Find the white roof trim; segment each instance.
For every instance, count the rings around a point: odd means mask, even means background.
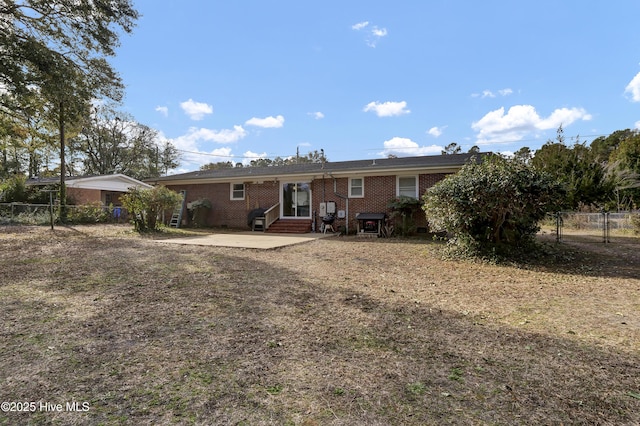
[[[89,189],[122,192],[126,192],[132,187],[144,189],[152,188],[152,186],[123,174],[115,174],[113,175],[105,175],[86,177],[75,178],[66,182],[66,186],[72,188]]]

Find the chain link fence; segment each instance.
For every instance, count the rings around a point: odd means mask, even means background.
[[[565,241],[595,242],[608,243],[619,243],[627,241],[631,238],[634,239],[640,234],[640,211],[629,211],[627,212],[617,212],[613,213],[609,212],[590,213],[576,212],[558,212],[549,216],[545,222],[546,226],[552,228],[558,242]]]
[[[59,212],[59,206],[55,205],[51,208],[49,204],[2,203],[1,203],[0,204],[0,224],[47,225],[51,223],[51,215],[54,223],[60,223]],[[128,223],[128,212],[123,207],[105,206],[98,203],[81,205],[65,205],[66,213],[65,223],[74,224],[109,223]]]

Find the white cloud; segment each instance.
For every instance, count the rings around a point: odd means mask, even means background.
[[[626,87],[624,92],[630,94],[630,98],[632,102],[640,102],[640,71],[631,81]]]
[[[640,130],[640,121],[636,121],[634,125],[635,125],[635,129],[636,129]]]
[[[363,110],[366,112],[372,111],[376,113],[379,117],[397,116],[410,113],[410,110],[406,109],[407,104],[404,100],[400,102],[386,102],[382,103],[376,102],[371,102],[365,106]]]
[[[492,91],[488,89],[484,89],[481,93],[473,93],[471,96],[475,98],[495,98],[496,94]],[[501,96],[508,96],[512,94],[513,90],[509,88],[504,88],[506,89],[502,89],[498,90],[498,94]]]
[[[230,161],[233,157],[231,147],[219,147],[212,150],[208,150],[201,148],[202,144],[206,142],[225,143],[234,143],[245,137],[247,133],[241,126],[236,125],[233,129],[214,130],[203,128],[190,128],[186,134],[170,140],[181,153],[181,158],[182,168],[173,172],[184,172],[192,170],[208,163],[214,162]]]
[[[556,129],[561,125],[569,125],[574,122],[579,120],[588,121],[592,120],[592,115],[588,113],[583,108],[561,108],[553,111],[549,117],[540,121],[538,128],[542,130]]]
[[[203,140],[216,142],[217,143],[234,143],[245,137],[247,133],[242,126],[234,125],[233,129],[212,130],[203,128],[198,131],[197,134],[202,137]]]
[[[206,142],[225,143],[234,143],[245,137],[247,133],[241,126],[237,125],[232,129],[215,130],[203,128],[190,128],[188,133],[175,139],[174,142],[179,149],[194,150],[198,150],[198,143],[202,141]]]
[[[388,35],[386,28],[379,28],[375,26],[374,26],[370,32],[366,40],[367,45],[370,47],[375,48],[379,40],[384,37]]]
[[[447,126],[442,127],[438,127],[434,126],[427,131],[428,134],[437,138],[442,135],[442,134],[444,130]]]
[[[164,106],[157,106],[155,109],[155,111],[159,112],[165,117],[169,116],[168,115],[168,107]]]
[[[373,26],[366,32],[365,41],[368,46],[374,48],[376,47],[378,41],[382,38],[387,36],[388,32],[386,28],[381,28],[377,26]],[[361,31],[369,26],[369,21],[365,21],[354,24],[351,28],[356,31]]]
[[[231,147],[219,147],[209,151],[200,149],[194,141],[183,137],[179,137],[172,140],[172,142],[177,149],[180,150],[181,160],[181,167],[173,171],[171,174],[188,172],[198,168],[203,165],[210,163],[223,162],[230,161],[233,156]]]
[[[388,32],[387,32],[386,28],[383,28],[373,27],[371,31],[371,33],[375,36],[379,38],[384,37],[386,36]]]
[[[313,117],[317,120],[323,119],[325,117],[323,113],[318,111],[319,112],[312,112],[307,114],[311,116]]]
[[[190,100],[181,103],[180,105],[184,112],[193,120],[201,120],[204,116],[213,112],[213,107],[205,103],[196,102],[191,99]]]
[[[578,120],[588,121],[593,117],[581,108],[563,108],[554,110],[548,118],[541,118],[532,105],[517,105],[510,108],[506,115],[504,107],[490,112],[476,122],[472,123],[472,129],[478,132],[476,144],[482,144],[506,142],[517,142],[530,133],[557,128],[561,125],[567,126]]]
[[[369,23],[368,21],[365,21],[352,25],[351,29],[358,31],[363,29],[369,25]]]
[[[232,149],[229,147],[220,147],[207,152],[208,156],[206,159],[205,163],[218,162],[224,162],[229,161],[232,156]]]
[[[255,117],[250,119],[245,122],[245,125],[266,128],[279,128],[283,127],[285,119],[281,114],[276,117],[271,116],[264,118],[257,118]]]
[[[395,155],[400,157],[407,156],[429,155],[440,154],[444,147],[435,145],[427,146],[422,146],[408,138],[394,137],[393,138],[384,142],[384,151],[379,154],[384,156]]]
[[[243,155],[242,164],[246,166],[250,164],[252,160],[268,157],[266,152],[260,153],[255,153],[251,151],[246,151]]]

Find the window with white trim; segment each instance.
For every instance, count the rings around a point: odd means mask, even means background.
[[[405,196],[414,198],[418,199],[418,183],[417,176],[397,176],[397,196]]]
[[[245,198],[245,184],[243,183],[231,183],[231,187],[230,196],[231,200],[244,200]]]
[[[364,197],[364,178],[349,178],[349,198],[360,198]]]

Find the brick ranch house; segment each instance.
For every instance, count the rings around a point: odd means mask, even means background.
[[[335,208],[334,230],[344,226],[347,231],[354,232],[360,224],[358,220],[358,214],[389,214],[388,202],[401,195],[420,198],[427,189],[450,174],[457,172],[474,154],[443,155],[377,159],[351,161],[297,164],[282,166],[229,168],[216,170],[203,170],[145,180],[149,184],[162,185],[176,191],[185,191],[185,202],[186,206],[197,200],[208,199],[212,206],[205,223],[210,226],[236,228],[247,228],[249,215],[255,209],[267,210],[266,230],[276,232],[307,232],[320,229],[323,216]],[[417,227],[427,227],[427,222],[423,214],[416,214]],[[181,222],[187,224],[186,213]]]

